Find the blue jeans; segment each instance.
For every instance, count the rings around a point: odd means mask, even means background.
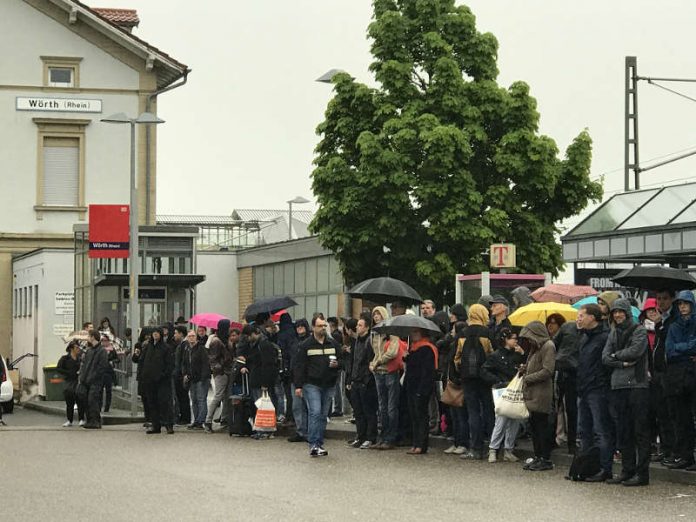
[[[469,427],[468,414],[466,406],[460,407],[454,407],[450,406],[450,412],[453,424],[454,444],[457,447],[466,447],[469,443]]]
[[[512,419],[504,416],[495,416],[495,422],[494,429],[490,440],[489,449],[494,450],[498,450],[502,447],[506,450],[510,451],[514,449],[515,442],[520,425],[520,421],[516,419]]]
[[[310,384],[305,384],[303,388],[303,398],[307,405],[308,415],[308,442],[311,447],[323,447],[324,441],[324,436],[327,422],[327,418],[330,410],[335,389],[335,386],[325,387],[321,387]]]
[[[603,471],[611,473],[612,469],[613,449],[611,441],[611,419],[609,409],[609,398],[608,391],[600,390],[593,390],[578,397],[578,433],[581,445],[581,451],[585,452],[596,445],[600,448],[600,462]]]
[[[382,441],[388,443],[392,444],[397,440],[399,424],[399,413],[400,385],[398,372],[384,374],[376,373],[375,377],[382,431],[381,436]]]
[[[191,382],[190,391],[189,389],[193,412],[193,418],[192,422],[195,424],[201,424],[205,423],[208,409],[207,406],[207,397],[210,384],[210,379],[206,379],[198,382]]]
[[[492,396],[491,388],[482,381],[467,381],[463,383],[464,389],[465,404],[467,409],[469,423],[470,441],[470,450],[479,452],[483,450],[483,442],[486,426],[484,416],[485,415],[484,406],[486,399],[485,394]]]
[[[301,398],[295,397],[295,387],[293,383],[291,386],[292,398],[292,407],[293,417],[295,422],[297,434],[304,438],[307,438],[308,426],[307,427],[308,419],[308,415],[306,402]]]

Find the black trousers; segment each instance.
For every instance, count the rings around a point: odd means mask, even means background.
[[[693,408],[696,401],[696,384],[691,379],[687,379],[679,394],[673,396],[669,399],[674,416],[675,442],[674,456],[689,461],[694,461],[695,432],[694,423],[694,413]]]
[[[650,419],[651,437],[651,443],[655,441],[659,435],[660,442],[659,447],[660,452],[667,456],[672,456],[674,451],[675,444],[674,415],[671,402],[665,397],[664,379],[664,375],[656,374],[653,381],[650,386],[651,404],[651,415]]]
[[[113,370],[104,373],[103,382],[102,392],[100,395],[100,404],[103,404],[103,412],[109,412],[112,400],[112,392],[114,381],[114,374]]]
[[[76,392],[77,382],[68,382],[64,391],[64,397],[66,404],[66,416],[68,421],[73,422],[74,420],[74,410],[76,403],[78,408],[78,420],[80,421],[85,420],[86,411],[85,405],[82,400],[80,400]]]
[[[191,407],[188,390],[184,389],[182,377],[174,377],[176,400],[176,420],[181,424],[191,424]]]
[[[539,457],[548,460],[550,460],[552,446],[551,435],[551,427],[549,423],[549,413],[530,412],[529,420],[535,457]]]
[[[423,453],[427,452],[429,441],[429,410],[430,394],[418,396],[414,393],[407,391],[407,396],[409,416],[411,422],[412,436],[412,447],[421,449]]]
[[[618,447],[622,456],[622,475],[631,477],[637,475],[644,479],[649,479],[650,450],[649,399],[649,388],[611,390],[610,405],[616,422]]]
[[[86,419],[86,424],[90,425],[101,426],[101,414],[100,416],[101,409],[102,391],[103,383],[99,382],[88,386],[87,396]]]
[[[371,379],[369,384],[353,383],[351,387],[351,402],[356,423],[357,439],[364,441],[376,442],[377,438],[377,423],[378,401],[376,387],[374,379]]]
[[[163,426],[169,426],[173,425],[173,420],[171,416],[173,407],[172,404],[172,382],[168,378],[156,383],[145,383],[143,386],[145,394],[144,398],[149,404],[148,409],[153,430],[159,430]]]
[[[577,442],[578,409],[577,406],[578,399],[577,390],[577,372],[574,370],[559,370],[557,377],[557,387],[559,408],[563,403],[567,421],[566,429],[567,433],[567,441],[568,447],[571,452],[576,448]]]

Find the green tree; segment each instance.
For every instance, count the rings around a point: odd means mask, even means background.
[[[316,150],[313,190],[320,206],[310,228],[326,248],[334,251],[349,284],[388,273],[408,282],[427,296],[441,296],[453,287],[454,273],[476,273],[487,268],[487,249],[492,242],[515,242],[520,272],[558,272],[563,264],[557,237],[560,221],[580,212],[591,201],[602,199],[602,184],[590,181],[591,139],[586,130],[578,134],[561,159],[554,140],[538,133],[539,113],[526,83],[516,82],[506,89],[497,85],[497,41],[491,33],[478,33],[471,10],[450,0],[373,0],[374,18],[368,29],[374,60],[370,68],[380,87],[371,88],[342,73],[333,78],[335,94],[317,131],[321,138]]]

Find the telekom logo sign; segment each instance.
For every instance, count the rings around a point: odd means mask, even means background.
[[[490,265],[494,268],[512,268],[516,267],[516,248],[514,244],[508,244],[492,244],[490,248]]]

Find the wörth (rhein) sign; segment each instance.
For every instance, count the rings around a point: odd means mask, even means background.
[[[129,258],[129,240],[130,236],[129,221],[129,205],[89,205],[89,258]]]
[[[21,111],[36,111],[59,112],[102,113],[102,101],[97,99],[63,98],[41,97],[16,97],[16,110]]]

